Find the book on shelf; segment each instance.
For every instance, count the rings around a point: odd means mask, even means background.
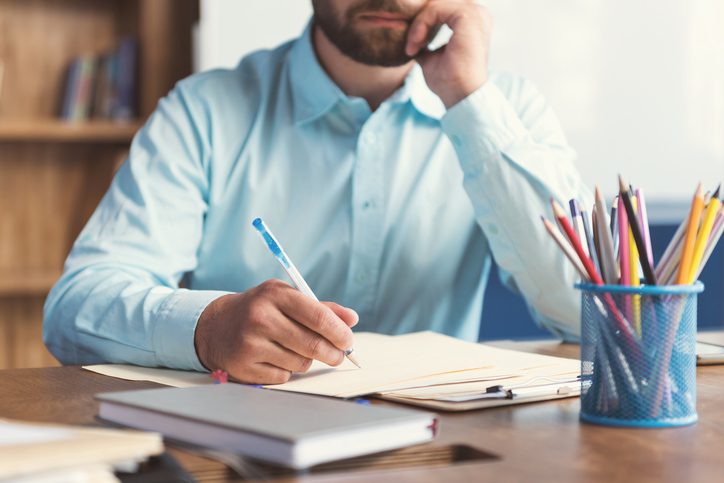
[[[80,122],[92,119],[103,119],[121,121],[128,121],[136,117],[136,108],[138,44],[134,37],[124,37],[120,40],[117,49],[97,55],[83,55],[72,60],[66,72],[65,86],[63,90],[60,114],[61,119],[69,121]]]

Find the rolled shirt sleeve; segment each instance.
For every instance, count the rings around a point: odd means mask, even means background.
[[[551,217],[550,197],[563,204],[575,196],[588,210],[592,205],[592,194],[584,185],[574,164],[575,154],[568,145],[557,118],[543,97],[529,81],[499,74],[449,110],[442,119],[442,127],[454,146],[464,174],[464,187],[473,205],[477,221],[489,240],[493,256],[501,270],[504,283],[523,294],[537,322],[565,340],[579,337],[580,299],[573,286],[577,278],[576,272],[546,232],[538,216]]]
[[[43,333],[45,344],[61,362],[74,364],[103,362],[128,363],[186,369],[205,370],[195,353],[194,334],[199,316],[211,301],[229,292],[187,290],[178,286],[182,276],[196,268],[198,247],[202,236],[208,196],[208,148],[203,131],[192,120],[199,115],[180,86],[161,101],[156,111],[134,139],[129,157],[116,174],[108,191],[75,243],[67,260],[63,275],[51,291],[45,303]]]

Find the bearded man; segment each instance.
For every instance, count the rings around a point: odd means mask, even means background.
[[[552,110],[531,83],[513,75],[488,71],[488,55],[492,28],[491,15],[472,0],[313,0],[314,15],[302,36],[273,50],[249,54],[235,69],[204,72],[184,80],[163,100],[134,140],[128,158],[71,251],[64,272],[45,304],[44,338],[49,349],[64,363],[112,362],[200,370],[223,369],[240,382],[281,384],[293,373],[307,371],[313,359],[337,366],[354,341],[352,329],[393,334],[430,329],[468,340],[477,340],[485,283],[494,257],[508,286],[521,292],[539,323],[564,339],[578,336],[579,301],[572,287],[576,274],[547,236],[539,219],[551,198],[590,200],[573,163],[573,155]],[[323,302],[312,300],[282,280],[284,274],[250,225],[260,215],[283,242],[304,277]],[[453,31],[447,46],[430,52],[428,42],[443,23]]]

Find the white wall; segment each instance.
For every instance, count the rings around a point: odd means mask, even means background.
[[[311,0],[201,0],[200,2],[199,57],[197,67],[200,71],[216,67],[234,67],[243,55],[262,48],[272,48],[285,41],[301,34],[312,13]]]
[[[608,194],[615,189],[615,174],[621,172],[632,183],[644,187],[650,199],[685,201],[690,199],[697,182],[702,179],[710,189],[724,177],[724,0],[485,0],[495,19],[490,67],[517,72],[535,81],[557,111],[572,144],[577,149],[584,178],[592,185],[598,182]],[[202,0],[201,45],[200,67],[234,66],[242,55],[257,48],[271,47],[301,32],[311,13],[310,0]]]

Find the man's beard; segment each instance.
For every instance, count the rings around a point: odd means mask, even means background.
[[[412,20],[417,12],[404,7],[395,0],[361,0],[347,10],[342,20],[338,19],[339,15],[325,0],[313,0],[314,14],[314,20],[329,40],[345,55],[358,62],[369,65],[389,67],[403,65],[413,59],[405,53],[405,48],[409,26],[403,29],[381,28],[374,28],[362,29],[355,26],[359,12],[372,11],[378,11],[400,14]]]

